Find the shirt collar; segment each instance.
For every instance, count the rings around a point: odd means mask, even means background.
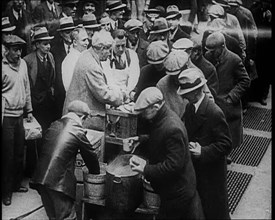
[[[203,94],[199,100],[195,103],[194,102],[195,109],[195,113],[196,113],[199,107],[205,96],[205,93],[203,93]]]
[[[17,66],[12,65],[8,60],[6,57],[6,55],[4,54],[2,59],[2,63],[10,66],[10,68],[18,72],[20,67],[21,61],[21,57],[20,59]]]
[[[12,8],[13,14],[16,18],[17,20],[19,17],[19,12],[22,16],[22,10],[21,10],[18,12],[13,9]]]
[[[82,126],[82,122],[79,116],[73,112],[70,112],[68,113],[62,117],[62,119],[65,118],[69,118],[73,120],[78,123],[78,124]]]
[[[46,0],[46,3],[50,11],[53,9],[54,11],[55,7],[54,2],[51,4]]]
[[[47,53],[44,57],[39,53],[37,51],[37,55],[41,62],[44,62],[44,59],[45,57],[47,62]]]

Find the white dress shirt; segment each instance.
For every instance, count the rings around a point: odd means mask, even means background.
[[[74,70],[74,68],[79,57],[81,53],[82,52],[80,52],[72,47],[70,50],[70,52],[65,58],[62,63],[61,69],[62,75],[62,80],[66,93],[70,85],[72,78]]]

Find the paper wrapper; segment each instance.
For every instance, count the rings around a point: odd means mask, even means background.
[[[27,118],[24,118],[23,120],[23,124],[25,131],[25,140],[33,140],[37,139],[42,138],[42,129],[40,125],[34,117],[33,118],[32,122],[27,122]]]

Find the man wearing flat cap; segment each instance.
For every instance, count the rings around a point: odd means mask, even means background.
[[[154,191],[160,195],[161,204],[158,215],[159,219],[204,219],[200,200],[196,188],[196,179],[193,165],[191,159],[190,153],[188,149],[188,142],[187,133],[184,124],[180,119],[170,108],[166,106],[163,96],[160,90],[155,87],[149,87],[141,92],[134,106],[134,110],[141,113],[142,118],[148,121],[149,131],[149,139],[142,143],[143,156],[149,161],[134,156],[130,158],[130,165],[132,170],[143,174],[144,178],[149,181]]]
[[[197,182],[197,189],[199,194],[206,219],[230,219],[229,211],[227,187],[227,171],[226,156],[232,151],[232,142],[228,124],[227,124],[225,116],[222,110],[213,102],[209,98],[203,91],[203,87],[207,81],[201,77],[200,69],[190,68],[183,71],[179,76],[179,86],[177,92],[181,97],[189,101],[183,118],[186,128],[189,142],[188,146],[191,154],[193,163],[195,170]]]
[[[218,32],[213,32],[215,33],[210,34],[206,40],[206,49],[208,50],[205,55],[205,58],[209,60],[213,65],[215,65],[219,81],[219,88],[216,99],[216,102],[223,111],[224,113],[231,132],[233,145],[233,149],[241,145],[243,138],[243,128],[242,109],[241,98],[250,85],[250,79],[242,61],[240,57],[234,53],[228,50],[225,44],[225,39],[222,33]]]
[[[4,38],[7,36],[11,35],[13,31],[14,31],[16,27],[11,25],[10,20],[9,22],[9,17],[2,17],[1,29],[2,33],[1,31],[1,37],[2,43],[1,41],[2,47],[1,46],[2,50],[2,59],[5,52],[5,47],[3,43],[4,42]]]
[[[74,175],[76,156],[79,150],[82,157],[88,169],[90,174],[99,174],[99,163],[95,152],[86,136],[87,131],[83,127],[83,123],[90,114],[90,110],[87,104],[79,100],[75,100],[68,104],[68,113],[58,120],[52,123],[50,127],[47,131],[43,139],[43,145],[40,147],[42,152],[40,157],[33,177],[30,182],[30,186],[38,191],[41,197],[44,208],[49,219],[72,219],[76,220],[75,202],[76,194],[76,179]]]
[[[177,6],[175,5],[169,5],[166,10],[166,19],[170,28],[170,32],[169,37],[170,41],[173,43],[179,39],[182,38],[190,38],[190,35],[185,32],[182,30],[181,29],[179,25],[180,23],[180,19],[182,16]]]
[[[140,76],[137,84],[134,91],[134,100],[136,100],[139,95],[141,91],[148,87],[155,86],[160,79],[166,75],[165,71],[164,64],[163,65],[165,59],[168,55],[169,53],[169,49],[167,45],[162,41],[155,41],[151,43],[150,43],[147,49],[146,56],[148,63],[148,65],[144,66],[141,70]]]
[[[136,19],[129,19],[124,25],[125,29],[127,33],[127,47],[134,50],[137,54],[138,55],[140,68],[141,68],[147,64],[148,64],[146,56],[146,51],[148,47],[149,43],[149,42],[140,37],[140,33],[142,29],[142,22]]]
[[[23,117],[27,115],[28,121],[32,121],[32,108],[30,86],[26,62],[21,58],[22,46],[27,42],[15,35],[10,35],[5,37],[4,44],[6,52],[2,58],[2,105],[4,105],[4,110],[2,113],[2,148],[2,179],[1,183],[2,187],[2,203],[7,206],[11,204],[13,192],[26,192],[29,190],[25,187],[21,186],[21,182],[23,178],[24,146],[24,141],[25,137],[23,123]]]

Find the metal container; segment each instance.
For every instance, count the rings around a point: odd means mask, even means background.
[[[85,166],[83,169],[84,191],[84,197],[91,199],[104,199],[105,197],[105,192],[106,168],[106,164],[104,163],[100,163],[100,174],[94,175],[96,174],[90,174],[89,175],[88,170]]]
[[[137,207],[141,204],[142,200],[142,183],[141,174],[133,171],[132,170],[129,164],[129,159],[134,155],[130,154],[124,154],[117,157],[110,163],[106,166],[106,207],[116,212],[121,213],[129,213],[134,212]]]

